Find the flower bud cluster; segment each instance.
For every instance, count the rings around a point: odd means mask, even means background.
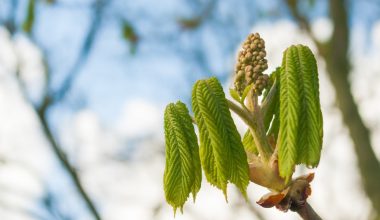
[[[242,46],[242,50],[239,52],[238,57],[237,63],[235,69],[235,80],[234,82],[235,88],[239,93],[241,95],[246,87],[253,83],[253,90],[257,95],[261,95],[263,89],[267,87],[269,82],[269,78],[268,75],[262,73],[268,68],[267,60],[265,59],[266,55],[265,47],[265,43],[258,33],[250,34]]]

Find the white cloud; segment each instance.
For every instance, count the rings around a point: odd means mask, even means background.
[[[36,115],[32,108],[26,101],[17,82],[14,74],[17,62],[17,58],[14,53],[14,45],[2,28],[0,28],[0,43],[1,47],[0,54],[0,135],[0,155],[7,162],[0,165],[0,190],[2,201],[11,206],[17,207],[22,209],[36,207],[35,199],[43,195],[44,190],[42,182],[45,181],[55,166],[51,157],[52,153],[49,148]],[[14,213],[0,212],[0,219],[28,219],[24,217],[19,217]],[[6,54],[3,58],[2,51]]]
[[[19,73],[23,83],[26,88],[28,97],[34,100],[39,100],[39,99],[44,91],[44,87],[46,79],[44,63],[43,62],[42,54],[39,48],[32,42],[24,36],[20,35],[16,36],[14,44],[15,44],[15,50],[17,54],[18,58],[19,66]]]
[[[162,114],[157,106],[153,105],[152,103],[142,99],[135,99],[133,100],[127,101],[124,108],[121,116],[121,120],[117,124],[117,128],[119,132],[127,137],[135,137],[144,136],[148,134],[154,134],[162,130]]]
[[[333,30],[333,25],[330,19],[325,17],[320,17],[322,18],[317,18],[311,25],[312,33],[316,39],[320,41],[321,42],[325,42],[329,40],[331,38]]]
[[[0,71],[0,76],[5,73],[13,73],[16,71],[17,63],[17,58],[15,53],[13,44],[9,33],[5,28],[0,26],[0,43],[1,47],[0,52],[0,70],[3,69],[4,73]]]
[[[377,49],[380,49],[380,21],[379,21],[375,23],[372,30],[372,40],[375,47],[376,45]]]

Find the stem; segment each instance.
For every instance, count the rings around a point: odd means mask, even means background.
[[[268,141],[266,134],[266,132],[263,120],[263,115],[261,109],[261,108],[258,103],[258,97],[252,89],[249,93],[247,103],[247,108],[252,112],[253,116],[254,122],[256,126],[255,133],[257,134],[252,133],[256,144],[260,154],[263,158],[266,163],[270,160],[272,153],[273,155],[273,150]]]
[[[309,203],[306,203],[302,208],[296,211],[302,218],[302,219],[307,220],[322,220],[322,219],[314,210],[310,205]]]
[[[251,129],[251,127],[254,128],[255,126],[255,124],[253,122],[254,119],[253,118],[249,111],[243,109],[230,100],[227,99],[228,104],[229,108],[239,116]]]
[[[269,162],[270,159],[272,154],[272,149],[267,140],[267,139],[262,121],[260,112],[257,112],[257,117],[254,117],[252,113],[244,109],[243,109],[231,101],[227,99],[229,107],[229,108],[237,114],[248,126],[253,136],[256,145],[258,150],[261,157],[264,162]],[[260,120],[257,119],[261,119],[261,124],[260,121]]]
[[[277,80],[275,80],[268,94],[263,101],[261,107],[261,111],[262,115],[266,115],[267,112],[269,107],[275,101],[277,90]]]

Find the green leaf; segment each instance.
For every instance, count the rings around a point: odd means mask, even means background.
[[[293,174],[295,165],[297,160],[297,140],[299,124],[300,106],[300,93],[303,91],[300,89],[299,74],[300,68],[297,51],[296,47],[292,46],[285,51],[284,54],[282,64],[283,71],[282,69],[280,76],[280,124],[277,145],[278,143],[279,171],[280,175],[288,181]]]
[[[241,103],[244,103],[244,101],[249,92],[252,88],[254,84],[252,82],[250,85],[245,88],[242,94],[241,99]]]
[[[322,127],[322,116],[319,103],[318,74],[315,58],[309,48],[301,45],[289,47],[284,53],[282,68],[280,76],[280,93],[279,130],[277,143],[278,147],[279,167],[280,175],[288,181],[293,174],[295,165],[302,163],[311,166],[316,166],[319,161],[322,142],[322,138],[323,132]]]
[[[297,163],[301,163],[313,167],[317,166],[319,162],[322,144],[323,130],[323,125],[322,116],[319,98],[319,81],[316,61],[313,54],[309,48],[301,45],[296,45],[297,49],[300,68],[300,86],[303,91],[301,94],[301,109],[299,133],[297,148],[298,146],[297,155]]]
[[[200,153],[201,163],[207,179],[211,184],[221,189],[227,198],[227,183],[230,182],[235,184],[246,198],[246,189],[249,182],[247,157],[239,134],[233,121],[222,87],[216,77],[205,80],[200,80],[195,83],[192,93],[192,107],[199,130],[200,142]]]
[[[270,76],[271,80],[273,80],[273,84],[270,89],[266,89],[264,92],[264,96],[262,102],[263,121],[264,121],[265,130],[268,131],[269,128],[274,117],[276,112],[278,112],[279,104],[279,76],[281,69],[282,68],[278,68],[273,72],[272,72]]]
[[[129,44],[130,48],[130,52],[131,54],[135,54],[139,40],[139,37],[137,33],[135,28],[132,23],[126,20],[124,20],[122,24],[122,29],[123,37]]]
[[[229,91],[232,98],[236,101],[240,103],[241,103],[241,101],[240,97],[238,93],[235,89],[230,88]]]
[[[244,135],[243,140],[243,145],[246,151],[253,154],[258,155],[258,151],[256,145],[254,141],[254,139],[249,129],[248,128]]]
[[[268,130],[267,135],[269,138],[273,138],[273,140],[277,140],[278,139],[279,127],[280,122],[279,117],[279,109],[278,107],[276,111],[273,119]]]
[[[264,102],[266,98],[266,97],[271,89],[272,89],[273,84],[276,80],[279,81],[279,77],[278,79],[281,69],[281,67],[277,67],[276,69],[269,74],[269,83],[270,87],[268,88],[269,87],[264,88],[263,94],[263,98],[262,102]]]
[[[27,9],[26,17],[23,23],[22,27],[25,32],[30,33],[31,33],[33,27],[35,16],[35,0],[29,0],[29,1]]]
[[[166,164],[164,174],[164,188],[166,200],[174,209],[174,213],[178,207],[182,211],[184,205],[191,192],[195,201],[196,195],[200,188],[201,184],[201,169],[197,139],[189,112],[185,104],[178,102],[175,104],[171,103],[166,107],[164,115],[164,124],[166,147]]]

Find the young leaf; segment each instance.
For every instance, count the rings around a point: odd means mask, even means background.
[[[288,181],[294,170],[294,165],[302,163],[311,166],[318,165],[322,143],[323,128],[322,123],[322,115],[319,100],[319,89],[317,68],[315,59],[309,48],[301,45],[289,47],[284,53],[282,69],[280,76],[280,108],[279,117],[280,121],[278,139],[277,146],[278,144],[279,167],[280,175]]]
[[[319,98],[319,82],[316,61],[311,51],[307,46],[297,45],[296,47],[298,54],[300,69],[300,73],[299,75],[301,84],[300,87],[303,91],[301,94],[301,103],[299,135],[297,145],[298,148],[297,153],[297,163],[302,163],[306,165],[314,167],[318,165],[319,161],[322,144],[323,128],[323,124]]]
[[[256,145],[254,141],[254,139],[249,129],[245,132],[243,139],[243,145],[246,151],[252,153],[256,155],[258,155],[258,151]]]
[[[272,88],[274,83],[276,80],[279,81],[279,77],[278,79],[281,69],[281,67],[277,67],[273,72],[269,74],[269,78],[268,82],[270,86],[269,88],[267,87],[264,89],[263,94],[263,98],[262,102],[264,102],[266,98],[269,93],[269,92]]]
[[[278,139],[277,141],[278,149],[279,171],[280,175],[288,181],[293,174],[295,165],[297,160],[297,139],[299,126],[300,104],[300,94],[302,91],[300,88],[299,76],[300,66],[298,58],[298,54],[296,48],[293,46],[285,50],[282,63],[282,70],[280,76],[280,108],[279,117],[280,121]]]
[[[205,80],[200,80],[195,83],[192,93],[192,106],[199,129],[200,141],[200,153],[201,163],[208,181],[223,191],[226,197],[227,186],[228,180],[237,186],[244,196],[246,196],[246,188],[249,182],[247,157],[238,132],[231,116],[225,96],[222,87],[216,77]]]
[[[240,97],[238,93],[235,89],[230,88],[229,91],[232,98],[236,101],[240,103],[241,103],[241,101]]]
[[[126,20],[124,20],[122,24],[122,28],[123,38],[129,43],[130,49],[130,53],[133,54],[136,52],[137,46],[139,41],[139,37],[137,33],[135,28],[132,23]]]
[[[279,76],[281,69],[282,68],[278,68],[273,72],[271,73],[270,78],[272,78],[273,82],[273,84],[270,89],[266,89],[264,92],[264,96],[262,102],[263,121],[264,121],[265,130],[268,131],[270,125],[274,117],[276,112],[278,112],[279,104]]]
[[[166,164],[164,174],[164,189],[167,202],[174,208],[175,213],[177,208],[182,209],[191,191],[195,200],[196,195],[200,188],[201,180],[201,169],[199,155],[197,138],[192,124],[192,120],[189,114],[187,107],[182,102],[178,102],[175,104],[171,103],[166,107],[164,115],[164,123],[166,147]]]
[[[244,103],[244,101],[249,92],[252,88],[254,84],[252,82],[250,85],[245,88],[242,94],[241,99],[241,103]]]
[[[277,140],[278,138],[279,126],[280,122],[279,117],[279,109],[277,106],[277,109],[274,114],[273,119],[267,132],[267,135],[268,137],[274,139],[272,140]]]
[[[29,0],[26,17],[24,21],[22,26],[23,30],[27,33],[31,33],[33,26],[35,18],[35,0]]]

